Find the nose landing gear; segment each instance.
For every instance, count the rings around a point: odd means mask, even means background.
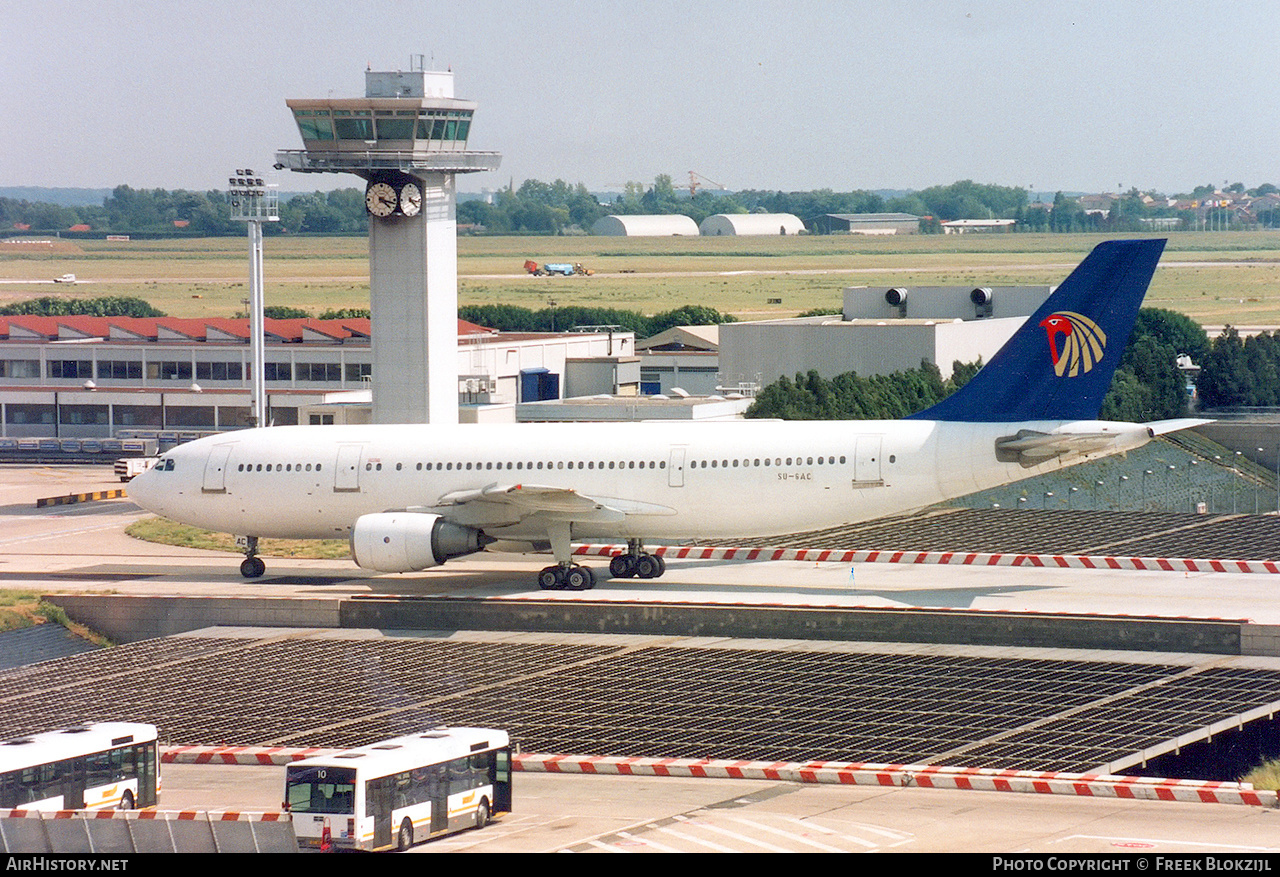
[[[254,536],[243,537],[243,550],[246,555],[240,566],[240,572],[243,577],[249,579],[261,577],[265,571],[265,563],[258,555],[258,537]]]

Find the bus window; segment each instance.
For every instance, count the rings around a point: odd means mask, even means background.
[[[294,812],[340,814],[353,812],[355,795],[355,770],[343,768],[296,769],[291,766],[287,771],[285,802],[289,810]]]

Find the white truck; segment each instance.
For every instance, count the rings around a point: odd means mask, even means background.
[[[150,457],[131,457],[117,459],[114,464],[114,471],[120,482],[126,483],[138,475],[152,468],[158,462],[158,457],[152,456]]]

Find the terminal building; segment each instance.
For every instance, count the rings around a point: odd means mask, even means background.
[[[248,319],[215,319],[0,316],[0,438],[109,438],[124,430],[221,431],[248,427],[250,414],[250,336]],[[516,403],[559,399],[563,393],[634,395],[639,392],[639,371],[632,332],[509,333],[458,321],[457,398],[462,422],[515,418]],[[371,422],[372,332],[369,320],[267,319],[265,376],[270,422],[276,425]]]

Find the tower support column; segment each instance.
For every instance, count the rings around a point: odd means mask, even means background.
[[[430,174],[420,177],[423,197],[422,212],[415,216],[398,216],[390,220],[371,219],[369,237],[370,256],[371,318],[377,332],[372,363],[373,422],[458,423],[457,256],[455,178],[450,174]]]

